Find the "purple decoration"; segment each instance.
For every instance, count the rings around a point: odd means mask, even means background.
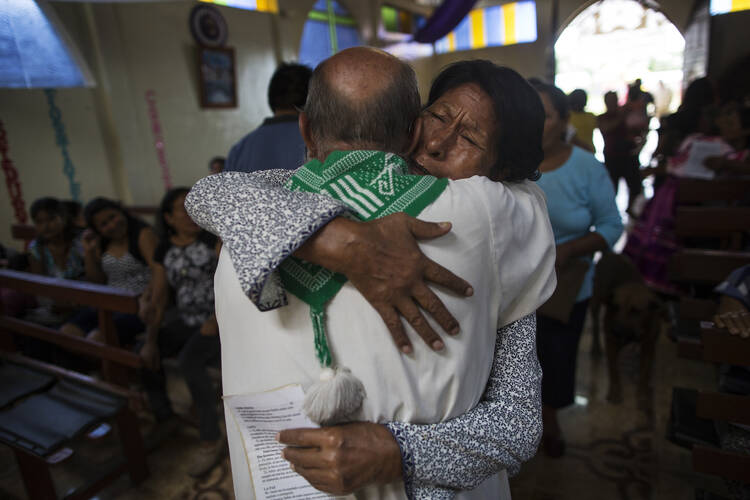
[[[464,18],[471,11],[477,0],[444,0],[425,24],[414,36],[414,41],[422,43],[432,43],[442,38],[452,31]]]

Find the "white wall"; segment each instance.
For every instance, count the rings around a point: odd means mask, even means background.
[[[199,107],[195,45],[187,24],[193,1],[130,3],[55,3],[51,5],[88,63],[98,86],[91,89],[60,89],[56,96],[70,142],[69,152],[81,184],[83,201],[100,195],[123,199],[128,203],[156,205],[164,190],[152,136],[145,97],[146,90],[155,90],[168,159],[174,185],[189,185],[206,173],[209,158],[227,153],[230,146],[270,114],[266,101],[267,84],[278,60],[296,60],[302,29],[313,0],[280,0],[281,14],[277,16],[217,6],[229,25],[228,45],[235,48],[239,108],[227,110],[204,110]],[[70,197],[67,180],[62,173],[62,157],[55,143],[44,94],[41,90],[4,90],[0,90],[0,116],[8,133],[9,154],[18,169],[27,207],[39,196]],[[552,20],[552,0],[537,0],[539,39],[534,43],[447,54],[413,62],[424,99],[432,79],[445,64],[464,58],[485,58],[517,69],[524,76],[545,76],[549,70],[550,48],[556,35]],[[358,21],[364,41],[372,43],[379,12],[379,0],[341,0]],[[0,190],[0,242],[10,242],[9,224],[14,221],[5,189]],[[662,0],[668,15],[682,30],[691,1]],[[560,0],[558,25],[568,21],[592,0]]]

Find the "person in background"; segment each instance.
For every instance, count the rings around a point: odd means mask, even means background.
[[[154,255],[153,289],[155,309],[148,320],[147,338],[139,353],[146,367],[142,375],[149,401],[157,421],[162,422],[173,416],[166,390],[166,379],[160,362],[163,357],[179,356],[179,364],[198,413],[201,446],[192,459],[188,474],[197,477],[204,475],[216,464],[226,451],[217,413],[217,394],[206,368],[219,363],[220,353],[218,326],[214,310],[214,296],[213,277],[216,267],[220,245],[218,239],[195,224],[185,210],[184,201],[189,189],[181,187],[170,190],[162,200],[157,218],[160,232],[160,241]],[[166,313],[167,319],[163,322],[169,295],[174,298],[174,308]]]
[[[87,226],[83,212],[83,207],[81,203],[77,201],[73,200],[66,200],[61,202],[65,209],[68,218],[71,222],[74,227],[81,230],[85,230]]]
[[[608,91],[604,97],[606,112],[597,118],[597,125],[601,132],[604,140],[604,154],[605,164],[616,194],[620,178],[624,178],[628,186],[629,196],[628,211],[632,208],[634,202],[642,190],[642,179],[639,171],[640,165],[638,154],[640,149],[629,130],[627,123],[627,109],[619,107],[617,94],[613,91]]]
[[[84,254],[79,231],[73,224],[63,202],[51,197],[44,197],[34,201],[30,208],[30,214],[35,226],[37,236],[29,245],[28,271],[40,275],[63,279],[78,280],[85,279]],[[26,320],[57,328],[72,313],[69,306],[46,297],[33,297],[14,290],[8,290],[7,296],[16,296],[16,302],[24,305],[23,309],[13,311],[18,316],[23,315]]]
[[[209,162],[208,167],[210,174],[216,174],[221,172],[224,170],[226,161],[224,157],[218,156],[213,158]]]
[[[82,237],[86,280],[141,294],[145,293],[150,282],[154,251],[158,240],[155,233],[150,226],[127,213],[117,202],[101,197],[93,200],[86,205],[84,212],[89,228]],[[97,310],[91,308],[84,308],[60,328],[65,333],[80,336],[89,334],[90,338],[101,340],[101,334],[97,328],[98,322]],[[114,313],[113,317],[120,345],[129,345],[134,343],[135,336],[145,330],[145,326],[136,314]]]
[[[565,446],[556,411],[574,403],[576,362],[578,346],[593,285],[593,253],[611,249],[622,233],[623,227],[615,202],[615,195],[610,183],[606,183],[607,171],[589,152],[566,143],[563,139],[569,115],[568,99],[560,89],[549,84],[535,83],[535,87],[540,95],[546,114],[543,141],[544,159],[539,167],[543,177],[537,182],[547,196],[548,211],[554,234],[557,253],[558,287],[565,287],[561,271],[574,260],[581,259],[588,262],[588,270],[579,289],[567,323],[544,315],[540,310],[537,314],[537,350],[543,374],[542,387],[543,446],[548,456],[557,457],[564,455]]]
[[[295,169],[305,162],[305,145],[299,132],[298,119],[299,111],[304,105],[307,97],[308,85],[313,70],[304,65],[286,63],[279,66],[271,78],[268,91],[268,102],[274,116],[265,119],[262,125],[247,135],[231,148],[227,160],[226,171],[250,172],[267,169],[271,166],[288,170]]]
[[[81,241],[80,234],[66,209],[65,203],[51,197],[39,198],[32,203],[30,210],[31,216],[35,226],[37,237],[29,244],[30,262],[30,272],[37,274],[59,278],[78,280],[83,279],[85,274],[83,245]]]
[[[570,108],[570,117],[569,122],[575,130],[575,134],[570,143],[594,153],[595,151],[593,140],[593,132],[597,125],[597,117],[592,113],[585,111],[585,107],[587,102],[587,93],[582,89],[574,89],[568,96]]]

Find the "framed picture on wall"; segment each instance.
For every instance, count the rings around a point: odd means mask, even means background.
[[[236,78],[235,69],[234,49],[227,47],[198,47],[200,104],[202,108],[237,108]]]

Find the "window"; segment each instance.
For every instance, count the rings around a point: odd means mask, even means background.
[[[309,14],[303,30],[300,46],[299,57],[300,63],[315,67],[322,61],[339,51],[351,47],[361,45],[361,41],[357,30],[356,21],[350,15],[338,2],[331,0],[318,0]]]
[[[435,49],[437,53],[444,53],[462,50],[469,50],[492,46],[500,46],[537,41],[537,34],[536,6],[534,1],[522,1],[513,3],[472,10],[459,24],[456,29],[435,43]]]
[[[85,86],[91,82],[82,60],[75,58],[71,46],[65,44],[62,28],[57,25],[53,26],[51,20],[33,0],[7,0],[0,4],[0,87],[11,88],[75,87]]]
[[[723,14],[745,10],[750,10],[750,0],[710,0],[710,11],[711,15]]]
[[[278,13],[278,4],[277,0],[199,0],[202,2],[248,10],[253,10],[263,12]]]

